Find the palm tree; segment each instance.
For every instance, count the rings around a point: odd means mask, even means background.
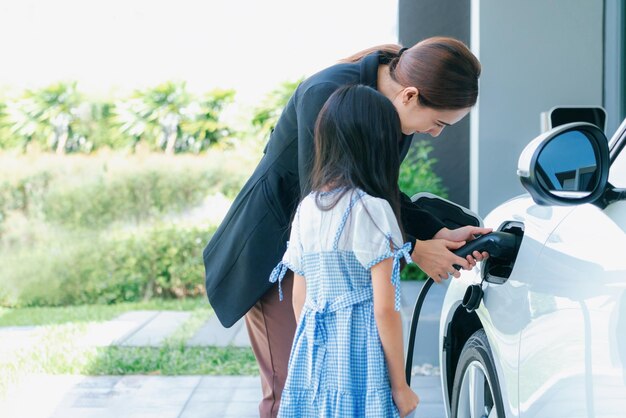
[[[182,110],[191,103],[191,98],[186,89],[186,84],[183,82],[171,82],[171,81],[159,85],[155,87],[142,92],[137,92],[136,96],[142,100],[148,114],[146,120],[147,127],[153,129],[159,126],[161,133],[158,143],[158,147],[164,149],[167,154],[173,154],[175,149],[175,144],[180,132],[179,125],[183,114]]]
[[[9,102],[7,108],[8,119],[12,125],[12,132],[24,139],[24,147],[34,139],[43,141],[48,137],[50,148],[55,149],[58,154],[65,153],[68,139],[72,132],[72,124],[76,118],[77,109],[80,103],[80,97],[77,91],[75,82],[60,82],[38,90],[27,90],[21,98],[13,102]]]
[[[45,137],[45,127],[39,123],[43,110],[36,103],[33,99],[27,98],[24,98],[13,101],[7,101],[4,120],[9,129],[10,136],[22,138],[21,144],[22,152],[25,153],[30,142],[37,136]]]
[[[231,131],[226,124],[220,121],[220,116],[225,106],[233,102],[235,92],[232,90],[215,90],[206,94],[199,100],[193,102],[188,106],[182,110],[184,116],[180,124],[183,134],[182,143],[176,148],[183,150],[198,152],[217,142],[222,138],[231,134]]]
[[[10,124],[8,120],[7,107],[7,103],[3,101],[0,101],[0,149],[10,147],[12,136],[10,132]]]
[[[131,147],[134,152],[138,143],[148,134],[148,118],[150,117],[151,111],[145,104],[141,98],[134,97],[129,100],[121,100],[116,103],[113,112],[113,119],[123,134],[131,138],[132,143]]]
[[[295,81],[289,81],[281,83],[278,87],[267,94],[263,101],[254,111],[252,120],[252,124],[262,138],[267,138],[269,134],[276,124],[280,116],[283,109],[296,88],[304,80],[302,78]]]
[[[41,113],[40,121],[47,124],[52,127],[54,136],[53,135],[52,148],[56,147],[56,154],[64,154],[67,141],[71,133],[71,123],[75,118],[78,107],[80,103],[80,98],[76,88],[76,82],[60,82],[49,86],[31,94],[37,104],[44,109]]]

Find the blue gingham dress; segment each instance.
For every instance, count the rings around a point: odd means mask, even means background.
[[[270,281],[279,283],[279,291],[282,299],[281,281],[288,268],[306,278],[306,298],[295,334],[288,369],[288,375],[281,399],[278,417],[400,417],[393,401],[386,363],[374,316],[371,267],[387,258],[393,258],[392,283],[395,287],[395,309],[400,310],[399,270],[401,257],[410,262],[410,243],[402,244],[402,235],[388,201],[370,196],[359,190],[347,191],[332,210],[322,211],[315,204],[315,192],[305,198],[298,207],[286,253],[271,275]],[[319,194],[322,202],[337,191]]]

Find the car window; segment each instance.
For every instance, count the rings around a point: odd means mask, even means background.
[[[611,169],[609,175],[609,181],[614,187],[621,188],[626,188],[626,153],[625,149],[626,147],[622,147],[621,151],[611,165]]]
[[[597,166],[596,155],[590,141],[583,132],[575,131],[569,131],[561,134],[552,139],[543,149],[537,159],[537,171],[547,188],[552,191],[583,192],[591,192],[596,181]]]

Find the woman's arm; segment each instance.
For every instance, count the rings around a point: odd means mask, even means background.
[[[292,304],[295,316],[296,322],[298,324],[300,319],[300,315],[306,298],[306,282],[304,277],[300,275],[294,273],[293,287],[292,298]]]
[[[417,407],[419,400],[418,396],[411,390],[406,381],[404,373],[404,354],[401,315],[394,307],[394,287],[391,282],[393,259],[389,257],[371,268],[374,302],[374,314],[389,373],[393,398],[402,417]]]
[[[443,222],[433,215],[420,207],[415,203],[404,193],[400,193],[400,203],[401,217],[404,230],[410,237],[411,243],[414,239],[423,240],[427,240],[433,238],[436,233],[446,226]]]
[[[448,229],[440,220],[414,203],[407,195],[401,193],[401,213],[404,229],[413,247],[411,256],[414,262],[429,276],[438,282],[448,277],[448,273],[455,277],[461,276],[452,266],[456,264],[467,270],[471,270],[476,265],[476,261],[481,261],[489,256],[486,252],[480,253],[476,251],[472,255],[468,255],[465,260],[451,253],[475,237],[473,236],[489,233],[493,229],[470,226],[461,227],[453,230]]]

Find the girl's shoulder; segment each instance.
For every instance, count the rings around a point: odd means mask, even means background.
[[[336,189],[329,192],[312,192],[303,199],[300,204],[298,210],[305,212],[321,210],[320,206],[328,205],[332,203],[332,207],[331,211],[339,211],[343,212],[349,209],[353,212],[360,212],[365,211],[379,214],[382,213],[393,215],[393,211],[390,204],[387,200],[370,195],[360,189],[351,189],[346,191],[345,189]]]
[[[373,196],[361,191],[360,196],[352,209],[352,212],[357,224],[359,224],[359,228],[365,228],[369,223],[377,230],[382,231],[385,235],[390,234],[396,236],[400,232],[394,211],[388,201],[382,198]]]
[[[388,201],[382,198],[372,196],[364,192],[359,190],[360,194],[360,198],[355,206],[356,210],[361,209],[381,211],[388,212],[393,215],[393,211]]]

